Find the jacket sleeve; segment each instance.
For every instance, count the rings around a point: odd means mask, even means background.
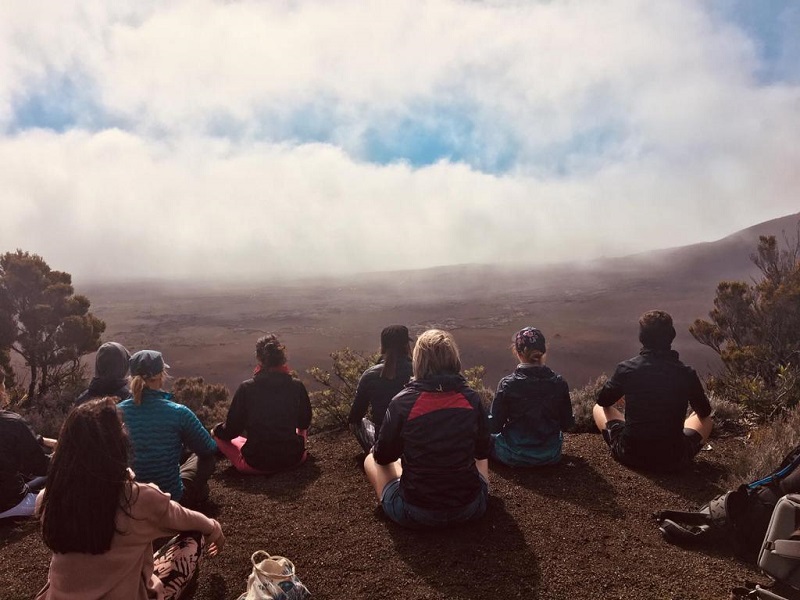
[[[17,441],[20,459],[20,466],[21,472],[25,475],[45,475],[48,469],[49,459],[34,432],[26,422],[20,420],[20,435]]]
[[[204,427],[197,417],[190,409],[183,407],[183,416],[182,439],[183,443],[193,452],[202,456],[208,455],[216,453],[217,449],[216,443],[209,433]]]
[[[224,425],[215,430],[215,435],[221,439],[229,441],[241,435],[245,431],[247,419],[245,397],[246,393],[243,383],[237,389],[232,400]]]
[[[505,398],[505,390],[504,379],[498,385],[497,391],[493,400],[488,417],[488,429],[490,433],[500,433],[507,420],[507,408]]]
[[[165,496],[165,498],[155,497],[148,499],[157,509],[150,518],[154,525],[166,533],[170,534],[188,531],[198,531],[209,538],[209,541],[214,541],[222,531],[220,523],[199,512],[188,509],[169,499],[169,496],[157,489],[150,486],[140,485],[139,493],[154,497],[154,492]]]
[[[576,424],[568,385],[565,380],[563,383],[563,393],[560,400],[559,411],[560,430],[565,431],[574,428]]]
[[[360,378],[357,387],[354,400],[348,418],[348,422],[352,424],[358,424],[366,414],[369,404],[369,394],[368,390],[369,384],[369,377],[367,377],[368,371],[365,371]]]
[[[481,460],[489,458],[491,446],[491,440],[488,420],[486,412],[478,396],[478,401],[476,409],[478,414],[478,424],[475,448],[475,459]]]
[[[610,379],[604,385],[600,391],[597,398],[597,404],[604,407],[608,407],[613,405],[625,394],[624,389],[624,382],[626,370],[623,369],[622,365],[619,365]]]
[[[401,403],[397,401],[397,397],[390,404],[387,410],[380,430],[377,437],[373,451],[375,460],[378,464],[385,465],[389,464],[399,459],[403,452],[402,430],[405,423],[405,415],[401,415]]]
[[[312,416],[312,408],[307,390],[302,382],[297,381],[297,387],[299,396],[298,400],[299,404],[298,420],[297,429],[302,430],[307,430],[311,424]]]
[[[694,412],[701,418],[708,417],[712,411],[710,404],[699,378],[694,370],[690,368],[690,382],[689,403]]]

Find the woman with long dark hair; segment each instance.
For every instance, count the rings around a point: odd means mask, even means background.
[[[238,471],[247,474],[264,474],[278,471],[302,464],[307,456],[305,444],[312,416],[311,406],[307,391],[302,382],[292,376],[288,366],[285,347],[273,333],[260,338],[256,344],[256,357],[258,362],[253,377],[243,382],[236,391],[231,403],[225,423],[218,424],[213,430],[213,435],[220,450]]]
[[[369,452],[374,444],[376,435],[380,430],[386,411],[392,398],[400,392],[412,377],[411,340],[407,327],[400,325],[391,325],[382,330],[381,335],[380,362],[364,372],[359,380],[353,404],[348,419],[350,428],[365,452]],[[365,416],[369,407],[372,419]]]
[[[387,516],[398,524],[409,527],[440,527],[475,519],[483,515],[487,509],[489,483],[488,462],[490,443],[486,413],[477,392],[470,388],[461,374],[459,351],[452,336],[442,330],[428,330],[417,338],[412,357],[414,378],[390,403],[373,450],[365,459],[364,470],[378,497]]]
[[[41,516],[43,541],[53,551],[47,583],[37,596],[37,600],[60,598],[139,600],[157,598],[166,600],[177,599],[195,575],[206,540],[209,555],[214,555],[225,545],[220,523],[202,514],[182,507],[155,486],[136,482],[128,467],[129,449],[127,436],[113,396],[89,401],[73,409],[63,425],[49,473],[47,486],[37,499],[37,513]],[[152,540],[180,533],[153,556]]]

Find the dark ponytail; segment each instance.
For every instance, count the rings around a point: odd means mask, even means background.
[[[256,356],[258,360],[266,368],[283,366],[287,360],[286,358],[285,347],[278,339],[276,335],[272,334],[267,334],[259,339],[256,344]]]

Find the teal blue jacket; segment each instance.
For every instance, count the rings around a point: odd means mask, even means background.
[[[172,401],[173,395],[164,391],[144,388],[141,405],[136,405],[131,397],[119,404],[130,439],[132,452],[132,468],[139,482],[154,483],[163,491],[170,494],[173,500],[179,501],[183,494],[183,485],[180,476],[181,459],[184,447],[200,456],[214,454],[217,450],[216,443],[194,413],[187,407]]]

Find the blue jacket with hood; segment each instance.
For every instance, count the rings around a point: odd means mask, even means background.
[[[520,364],[513,373],[500,380],[490,411],[489,422],[490,431],[495,434],[494,457],[507,464],[520,466],[553,464],[560,459],[563,440],[563,431],[570,429],[575,425],[568,385],[564,379],[547,366],[535,364]]]

